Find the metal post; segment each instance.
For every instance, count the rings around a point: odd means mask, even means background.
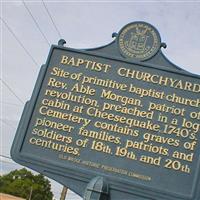
[[[83,200],[109,200],[109,186],[106,180],[104,179],[106,178],[100,177],[96,177],[92,179],[88,184],[85,191],[84,195]]]

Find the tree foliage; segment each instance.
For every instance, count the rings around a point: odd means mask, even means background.
[[[23,168],[23,169],[11,171],[10,173],[2,176],[0,176],[0,192],[3,193],[9,194],[24,198],[28,200],[31,194],[31,200],[52,200],[53,196],[53,195],[51,191],[51,187],[50,183],[48,179],[44,178],[44,176],[40,174],[39,175],[35,175],[31,172]]]

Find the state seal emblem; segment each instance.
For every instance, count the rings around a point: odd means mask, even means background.
[[[157,53],[160,48],[161,42],[160,36],[157,30],[151,25],[145,22],[135,22],[127,25],[119,32],[118,39],[118,44],[120,52],[124,57],[129,58],[135,59],[141,61],[147,60],[148,59],[152,57]]]

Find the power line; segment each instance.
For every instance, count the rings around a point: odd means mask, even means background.
[[[30,15],[38,29],[47,43],[50,47],[50,44],[47,38],[41,29],[38,23],[34,17],[30,10],[26,4],[24,0],[22,0],[24,6]]]
[[[18,165],[14,162],[13,162],[12,158],[8,156],[2,155],[0,155],[0,157],[8,159],[12,161],[12,162],[0,159],[0,164],[2,162],[11,164],[16,165]]]
[[[12,106],[21,107],[21,105],[20,104],[16,104],[8,102],[0,101],[0,104],[3,104]]]
[[[0,157],[6,158],[12,160],[12,158],[8,156],[0,154]]]
[[[16,128],[11,124],[7,122],[2,119],[0,119],[3,123],[10,127],[12,127],[15,131]]]
[[[0,164],[2,162],[11,164],[16,165],[18,165],[16,163],[8,161],[2,160],[0,160]]]
[[[42,0],[43,5],[47,13],[50,18],[52,23],[60,38],[62,38],[62,37],[59,30],[58,29],[49,11],[44,1]]]
[[[1,81],[12,94],[23,104],[25,103],[23,101],[14,91],[6,82],[1,79],[3,78],[0,78]]]
[[[11,157],[4,155],[1,154],[0,157],[8,159],[12,161],[12,162],[5,160],[0,159],[0,162],[8,163],[16,165],[19,165],[13,161]]]
[[[40,66],[38,64],[29,52],[25,47],[18,37],[16,35],[14,32],[2,17],[0,17],[0,18],[7,28],[17,41],[24,50],[26,53],[31,59],[35,64],[36,66]]]

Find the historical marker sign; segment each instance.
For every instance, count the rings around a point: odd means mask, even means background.
[[[109,198],[113,200],[124,199],[131,199],[148,200],[152,199],[181,200],[198,200],[200,196],[199,170],[200,164],[199,156],[200,148],[199,144],[200,114],[200,77],[179,69],[163,59],[162,64],[158,65],[156,60],[162,60],[162,53],[160,49],[160,37],[157,31],[150,24],[140,22],[127,25],[120,32],[116,41],[107,47],[90,51],[72,49],[59,46],[52,46],[47,62],[41,69],[31,100],[26,105],[12,148],[12,156],[15,161],[38,171],[66,185],[74,191],[82,196],[87,185],[95,176],[105,177],[109,187]],[[118,56],[107,53],[119,48]],[[136,61],[150,59],[144,63]],[[104,48],[110,48],[107,52]]]

